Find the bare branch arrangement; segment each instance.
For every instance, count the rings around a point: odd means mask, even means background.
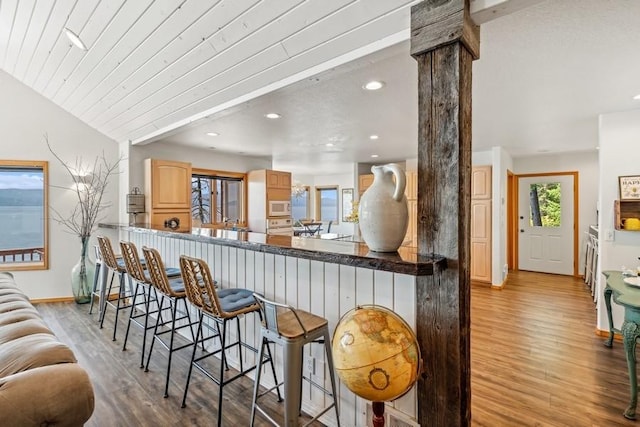
[[[62,159],[52,148],[47,135],[45,133],[44,138],[50,152],[62,165],[70,175],[74,183],[73,188],[60,187],[75,192],[78,202],[70,214],[66,216],[52,207],[52,219],[66,228],[70,232],[82,238],[89,238],[100,220],[104,218],[103,212],[111,207],[111,203],[102,201],[110,178],[118,172],[118,167],[122,157],[113,163],[109,163],[103,153],[93,161],[93,165],[89,167],[82,163],[82,157],[76,157],[75,163],[71,164]]]

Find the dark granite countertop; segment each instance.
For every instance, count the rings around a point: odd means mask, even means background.
[[[332,263],[419,276],[432,275],[434,271],[440,271],[446,267],[446,260],[439,256],[418,256],[416,247],[402,246],[396,253],[383,253],[370,251],[366,244],[340,239],[327,239],[264,234],[260,233],[204,228],[193,228],[191,233],[181,233],[172,231],[168,229],[155,229],[145,225],[106,224],[102,222],[98,227],[145,233],[152,233],[160,236],[192,241],[207,242],[256,251]]]

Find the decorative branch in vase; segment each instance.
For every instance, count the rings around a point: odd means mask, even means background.
[[[54,186],[62,189],[74,192],[77,200],[76,204],[72,211],[65,215],[51,205],[52,219],[64,227],[66,231],[79,237],[81,242],[80,260],[71,270],[72,288],[75,302],[81,304],[91,301],[92,283],[95,267],[88,255],[89,241],[96,227],[99,220],[103,219],[105,210],[113,205],[109,202],[104,201],[104,195],[111,177],[117,173],[121,157],[111,164],[103,154],[96,157],[92,164],[84,163],[81,157],[76,157],[74,165],[69,163],[61,158],[53,149],[46,134],[44,138],[49,150],[73,179],[73,187]]]

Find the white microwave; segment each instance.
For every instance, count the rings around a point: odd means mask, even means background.
[[[268,201],[268,217],[279,217],[284,216],[291,217],[291,205],[290,201]]]

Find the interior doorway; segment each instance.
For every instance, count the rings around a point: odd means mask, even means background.
[[[512,186],[512,191],[508,191],[510,204],[508,229],[509,261],[515,263],[515,269],[578,276],[578,172],[556,172],[539,174],[508,175],[508,186]]]

